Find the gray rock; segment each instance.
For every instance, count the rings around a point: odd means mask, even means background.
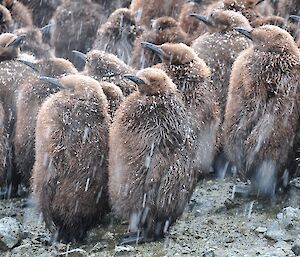
[[[31,244],[23,244],[19,246],[14,248],[11,252],[11,253],[10,257],[52,257],[57,256],[57,253],[58,252],[50,250],[48,251],[44,248],[40,246],[42,245],[35,246]]]
[[[9,217],[5,217],[5,218],[0,219],[0,249],[3,250],[11,249],[20,241],[21,237],[21,227],[17,220],[13,218]]]
[[[267,232],[267,228],[266,227],[262,227],[260,226],[256,228],[255,231],[255,232],[259,233],[263,233]]]
[[[203,254],[203,257],[215,257],[215,254],[213,250],[210,250],[208,251]]]
[[[300,211],[298,208],[294,208],[289,206],[283,209],[282,213],[279,213],[277,216],[278,219],[282,226],[283,225],[285,227],[291,226],[294,223],[300,220]]]
[[[130,252],[135,251],[134,247],[128,245],[126,246],[116,246],[115,248],[115,252],[119,253],[122,252]]]

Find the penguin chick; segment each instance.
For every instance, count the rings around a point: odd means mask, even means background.
[[[4,6],[0,4],[0,34],[7,32],[11,32],[13,29],[13,21],[10,13],[8,9]]]
[[[53,17],[53,31],[51,37],[51,43],[55,48],[55,56],[68,59],[74,64],[74,57],[71,51],[75,49],[85,53],[91,50],[94,41],[95,41],[98,25],[104,23],[107,19],[107,15],[103,7],[95,3],[93,3],[89,0],[66,0],[57,9]],[[82,65],[77,65],[80,70]]]
[[[14,127],[16,116],[16,108],[15,104],[17,91],[20,84],[22,84],[27,77],[32,74],[32,70],[30,68],[16,60],[19,52],[18,44],[22,41],[23,37],[21,36],[17,37],[12,34],[5,33],[0,35],[0,101],[3,105],[5,115],[4,118],[4,128],[7,135],[7,144],[6,149],[7,153],[7,157],[5,169],[6,173],[6,180],[7,182],[4,189],[8,198],[16,195],[19,183],[19,182],[15,176],[16,172],[14,168],[12,157],[13,151],[13,146],[12,142],[14,131]]]
[[[203,23],[199,23],[197,20],[189,18],[191,13],[196,13],[204,15],[209,12],[209,9],[213,7],[211,6],[216,6],[220,5],[219,3],[214,0],[190,0],[185,2],[182,6],[178,20],[181,27],[186,33],[188,33],[193,40],[205,32],[206,32],[206,28]]]
[[[22,27],[33,26],[32,15],[30,11],[25,5],[20,2],[16,0],[1,0],[0,3],[3,5],[10,11],[12,19],[13,19],[14,23],[14,29],[20,28]]]
[[[162,64],[157,64],[155,67],[162,69],[172,80],[182,94],[185,106],[189,114],[191,121],[191,126],[193,139],[193,151],[190,155],[194,162],[197,171],[201,177],[209,173],[211,167],[215,156],[217,144],[217,133],[220,123],[220,118],[219,107],[214,90],[211,83],[210,70],[203,60],[199,58],[193,49],[182,43],[176,44],[168,43],[158,46],[148,43],[144,43],[144,47],[149,48],[159,55],[163,62]]]
[[[135,83],[131,82],[124,78],[124,75],[130,73],[136,73],[131,67],[127,65],[121,60],[112,54],[106,53],[103,51],[96,50],[92,50],[86,54],[86,55],[82,53],[77,51],[73,51],[73,53],[84,60],[85,60],[86,64],[84,72],[95,79],[99,81],[104,81],[112,83],[119,87],[123,91],[124,96],[128,96],[128,95],[136,90]]]
[[[36,130],[36,160],[34,166],[32,180],[33,193],[37,200],[38,206],[42,213],[47,227],[59,240],[68,241],[83,239],[88,229],[99,223],[108,209],[108,196],[107,192],[108,170],[108,132],[110,120],[107,101],[100,84],[92,78],[81,75],[69,75],[57,80],[50,78],[44,77],[45,80],[65,88],[59,92],[49,97],[43,104],[38,114]]]
[[[32,26],[30,27],[24,27],[17,30],[15,32],[16,35],[26,35],[26,39],[20,47],[21,52],[23,53],[27,53],[36,57],[37,59],[48,58],[52,57],[52,55],[50,52],[50,46],[46,44],[43,43],[41,30]]]
[[[226,109],[224,125],[224,149],[230,161],[237,167],[243,178],[251,179],[255,192],[264,195],[274,195],[275,189],[282,183],[281,179],[287,176],[288,172],[292,172],[292,165],[295,152],[294,147],[298,140],[296,136],[299,125],[300,53],[291,35],[279,27],[271,25],[267,25],[250,30],[241,28],[235,29],[253,41],[253,46],[241,53],[233,65]]]
[[[165,16],[169,16],[175,18],[177,18],[180,12],[182,6],[185,1],[186,0],[150,0],[146,1],[142,0],[132,0],[130,7],[131,11],[136,14],[136,19],[140,24],[145,26],[149,28],[151,27],[151,21],[160,17]]]
[[[143,30],[141,26],[137,25],[135,21],[134,16],[130,10],[126,8],[120,8],[113,12],[108,19],[98,30],[96,39],[94,43],[93,49],[102,50],[114,54],[123,61],[127,64],[129,64],[131,58],[133,46],[135,39],[141,35]]]
[[[184,43],[189,44],[190,42],[188,34],[183,31],[177,21],[170,17],[161,17],[154,21],[151,30],[145,30],[143,34],[135,41],[135,45],[133,51],[132,57],[131,64],[134,68],[139,69],[149,67],[159,62],[160,60],[154,53],[148,50],[144,50],[141,46],[141,42],[149,42],[158,45],[168,42],[175,43]]]
[[[138,84],[139,91],[133,93],[124,100],[117,112],[109,133],[109,144],[110,148],[109,159],[109,191],[112,208],[117,216],[130,222],[129,227],[131,231],[142,228],[144,232],[143,236],[146,241],[160,238],[182,213],[191,196],[197,180],[197,174],[192,168],[189,156],[188,142],[190,138],[189,118],[180,96],[171,80],[161,69],[148,68],[138,72],[136,76],[131,75],[125,76]]]
[[[34,73],[30,76],[19,86],[16,99],[16,118],[14,138],[13,142],[14,144],[14,159],[17,170],[20,177],[20,182],[28,188],[30,181],[31,173],[35,158],[35,131],[37,114],[43,102],[51,95],[58,92],[61,88],[52,85],[39,79],[36,73]],[[53,58],[51,59],[47,59],[41,60],[36,63],[30,63],[26,61],[24,62],[40,74],[38,75],[58,78],[64,75],[72,74],[76,74],[77,71],[73,64],[64,59],[58,58]]]
[[[208,27],[212,34],[205,34],[199,37],[193,42],[192,47],[201,59],[210,67],[211,71],[213,84],[215,88],[220,105],[221,117],[221,122],[223,120],[226,102],[231,68],[233,63],[241,51],[245,49],[250,45],[249,40],[244,37],[238,32],[233,30],[234,27],[242,26],[246,28],[250,28],[250,25],[247,19],[241,14],[233,11],[219,9],[215,10],[207,17],[199,15],[193,15],[197,18],[204,22]]]
[[[114,117],[116,112],[120,105],[123,101],[124,100],[124,96],[120,88],[112,83],[102,81],[101,84],[103,91],[107,98],[109,106],[109,111],[108,109],[109,114],[112,118]]]

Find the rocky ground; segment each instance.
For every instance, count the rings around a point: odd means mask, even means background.
[[[116,246],[118,236],[126,232],[126,226],[118,225],[111,221],[106,227],[99,227],[91,231],[85,243],[80,245],[72,244],[67,245],[61,244],[50,245],[49,241],[50,235],[44,228],[43,222],[33,207],[26,207],[26,199],[1,200],[0,205],[0,256],[13,257],[23,256],[27,257],[50,257],[55,256],[82,257],[89,256],[93,257],[108,256],[196,256],[211,257],[218,256],[222,257],[247,256],[295,256],[300,255],[300,197],[300,184],[298,180],[293,181],[288,191],[284,194],[271,201],[259,200],[255,198],[246,197],[242,198],[232,194],[232,188],[236,181],[233,177],[222,180],[206,180],[198,186],[184,214],[171,229],[169,234],[163,241],[131,246]]]

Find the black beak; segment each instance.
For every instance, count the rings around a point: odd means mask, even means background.
[[[164,51],[159,46],[152,43],[146,42],[142,42],[141,44],[143,48],[146,48],[151,50],[159,56],[161,57],[165,55],[166,55]]]
[[[206,16],[200,15],[195,13],[191,13],[190,16],[193,17],[194,17],[199,20],[205,23],[206,25],[211,26],[212,26],[212,24],[208,19]]]
[[[298,23],[300,23],[300,16],[295,15],[291,15],[290,14],[289,19]]]
[[[83,60],[86,64],[87,60],[86,54],[83,53],[79,51],[73,50],[72,53],[76,56],[82,60]]]
[[[53,25],[52,24],[48,24],[48,25],[43,26],[45,27],[40,28],[41,33],[44,35],[48,35],[49,34],[51,29]]]
[[[36,64],[25,60],[18,59],[18,61],[28,66],[34,70],[34,71],[38,72],[38,70]]]
[[[252,39],[252,37],[251,32],[243,28],[238,27],[234,27],[236,28],[232,28],[242,34],[246,37],[250,39],[251,41]]]
[[[263,0],[257,0],[259,1],[255,4],[256,6],[265,1]]]
[[[50,77],[40,76],[39,79],[45,82],[49,83],[56,88],[60,89],[64,89],[65,87],[60,83],[58,79],[52,78]]]
[[[26,38],[26,35],[19,35],[21,36],[17,36],[13,41],[9,43],[6,47],[15,47],[19,46]]]
[[[124,75],[124,78],[128,79],[132,81],[138,85],[138,86],[141,85],[145,84],[145,82],[141,79],[134,75],[127,74],[129,75]]]

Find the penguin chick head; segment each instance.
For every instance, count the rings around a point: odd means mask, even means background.
[[[4,5],[8,10],[12,10],[11,9],[15,3],[15,0],[0,0],[0,4]]]
[[[13,22],[11,15],[8,9],[4,6],[0,4],[0,33],[4,33],[9,31],[12,26]]]
[[[196,53],[195,53],[193,49],[182,43],[165,43],[161,45],[157,45],[150,43],[146,42],[142,42],[142,46],[151,50],[159,56],[164,62],[172,64],[184,64],[189,63],[195,59],[198,58]]]
[[[132,81],[138,85],[139,92],[146,95],[158,95],[167,93],[171,93],[176,91],[176,87],[175,85],[165,72],[159,69],[155,68],[148,68],[141,70],[135,75],[125,75],[126,78]]]
[[[176,20],[171,17],[165,16],[158,18],[153,21],[152,26],[152,30],[156,32],[161,32],[166,30],[167,29],[175,28],[179,27],[179,25]]]
[[[254,45],[254,48],[265,52],[287,53],[292,55],[299,56],[299,51],[295,42],[292,36],[286,31],[276,26],[272,25],[267,25],[259,27],[249,30],[242,28],[236,28],[236,30],[252,40]]]
[[[217,31],[230,31],[235,27],[242,27],[250,29],[251,27],[247,18],[245,17],[240,13],[234,11],[228,10],[216,9],[212,11],[208,17],[196,14],[192,14],[190,15],[205,23],[212,32]]]
[[[25,36],[23,35],[17,36],[13,34],[9,33],[5,33],[0,35],[0,59],[3,60],[7,60],[17,58],[20,52],[19,46],[25,38]]]
[[[74,74],[78,73],[77,69],[74,66],[71,62],[62,58],[52,58],[48,59],[44,59],[40,61],[35,65],[37,65],[37,69],[42,76],[48,76],[57,78],[63,75]]]
[[[132,33],[134,32],[136,23],[135,24],[135,19],[134,15],[130,9],[126,8],[120,8],[116,10],[109,16],[108,22],[112,28],[119,32]]]

